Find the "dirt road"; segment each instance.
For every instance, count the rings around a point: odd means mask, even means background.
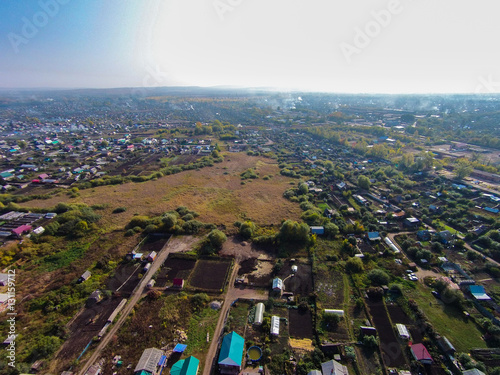
[[[235,287],[234,282],[239,270],[240,266],[238,262],[236,262],[229,280],[228,290],[224,298],[218,321],[214,333],[206,358],[202,375],[210,375],[213,363],[216,362],[216,356],[219,343],[219,338],[224,327],[225,319],[233,301],[239,298],[264,300],[268,300],[268,291],[252,289],[247,287],[243,288]]]
[[[137,302],[139,301],[143,294],[145,287],[159,268],[167,258],[170,253],[181,252],[190,250],[192,245],[199,239],[191,236],[181,236],[179,237],[171,237],[160,251],[152,264],[150,269],[143,277],[141,281],[137,286],[130,297],[128,304],[125,306],[116,322],[102,339],[97,347],[91,356],[86,362],[79,373],[79,375],[84,375],[88,368],[97,361],[102,351],[117,332],[125,321]]]

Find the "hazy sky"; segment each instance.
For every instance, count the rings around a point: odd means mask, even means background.
[[[249,87],[274,87],[290,89],[342,92],[380,92],[402,93],[425,92],[500,92],[500,23],[498,19],[500,4],[499,0],[379,0],[84,0],[0,0],[0,87],[66,87],[70,88],[190,85],[203,86],[227,85]]]

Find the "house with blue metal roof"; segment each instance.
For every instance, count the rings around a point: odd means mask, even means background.
[[[379,232],[368,232],[367,235],[369,240],[372,241],[380,241],[381,239]]]
[[[477,300],[490,300],[491,298],[486,292],[484,287],[480,285],[469,285],[469,289],[473,297]]]
[[[325,232],[324,227],[322,226],[311,226],[310,229],[312,234],[323,235]]]
[[[192,356],[190,356],[185,359],[177,361],[172,367],[170,371],[170,375],[196,375],[198,371],[199,365],[199,360]]]
[[[225,336],[223,339],[218,360],[219,369],[221,374],[232,374],[236,375],[241,371],[241,367],[244,349],[244,338],[239,335],[233,331]]]

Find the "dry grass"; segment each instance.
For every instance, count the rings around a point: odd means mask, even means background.
[[[109,204],[108,208],[98,212],[104,216],[101,225],[108,230],[121,229],[128,223],[134,214],[145,215],[157,215],[180,206],[185,206],[200,213],[199,221],[218,224],[231,225],[237,220],[250,219],[261,225],[279,224],[285,218],[297,220],[301,212],[297,204],[288,201],[281,196],[289,186],[291,179],[280,175],[278,166],[272,159],[253,157],[240,153],[226,154],[224,162],[196,171],[187,171],[142,183],[129,183],[121,185],[97,187],[80,191],[80,197],[71,198],[64,194],[45,200],[36,200],[23,203],[22,206],[48,208],[60,202],[83,202],[90,206],[96,204]],[[252,167],[261,178],[241,183],[240,173]],[[119,214],[110,213],[117,207],[127,207],[127,211]],[[261,179],[266,175],[273,176],[268,180]]]
[[[309,352],[314,350],[314,347],[311,339],[297,339],[289,338],[289,344],[292,349],[299,351],[305,352]]]

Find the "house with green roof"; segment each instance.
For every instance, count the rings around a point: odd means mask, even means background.
[[[170,371],[170,375],[197,375],[198,370],[199,366],[199,360],[192,356],[190,356],[185,359],[177,361],[172,367]]]
[[[221,374],[237,374],[241,371],[241,367],[244,349],[244,338],[239,335],[233,331],[225,336],[223,339],[218,360],[219,369]]]

